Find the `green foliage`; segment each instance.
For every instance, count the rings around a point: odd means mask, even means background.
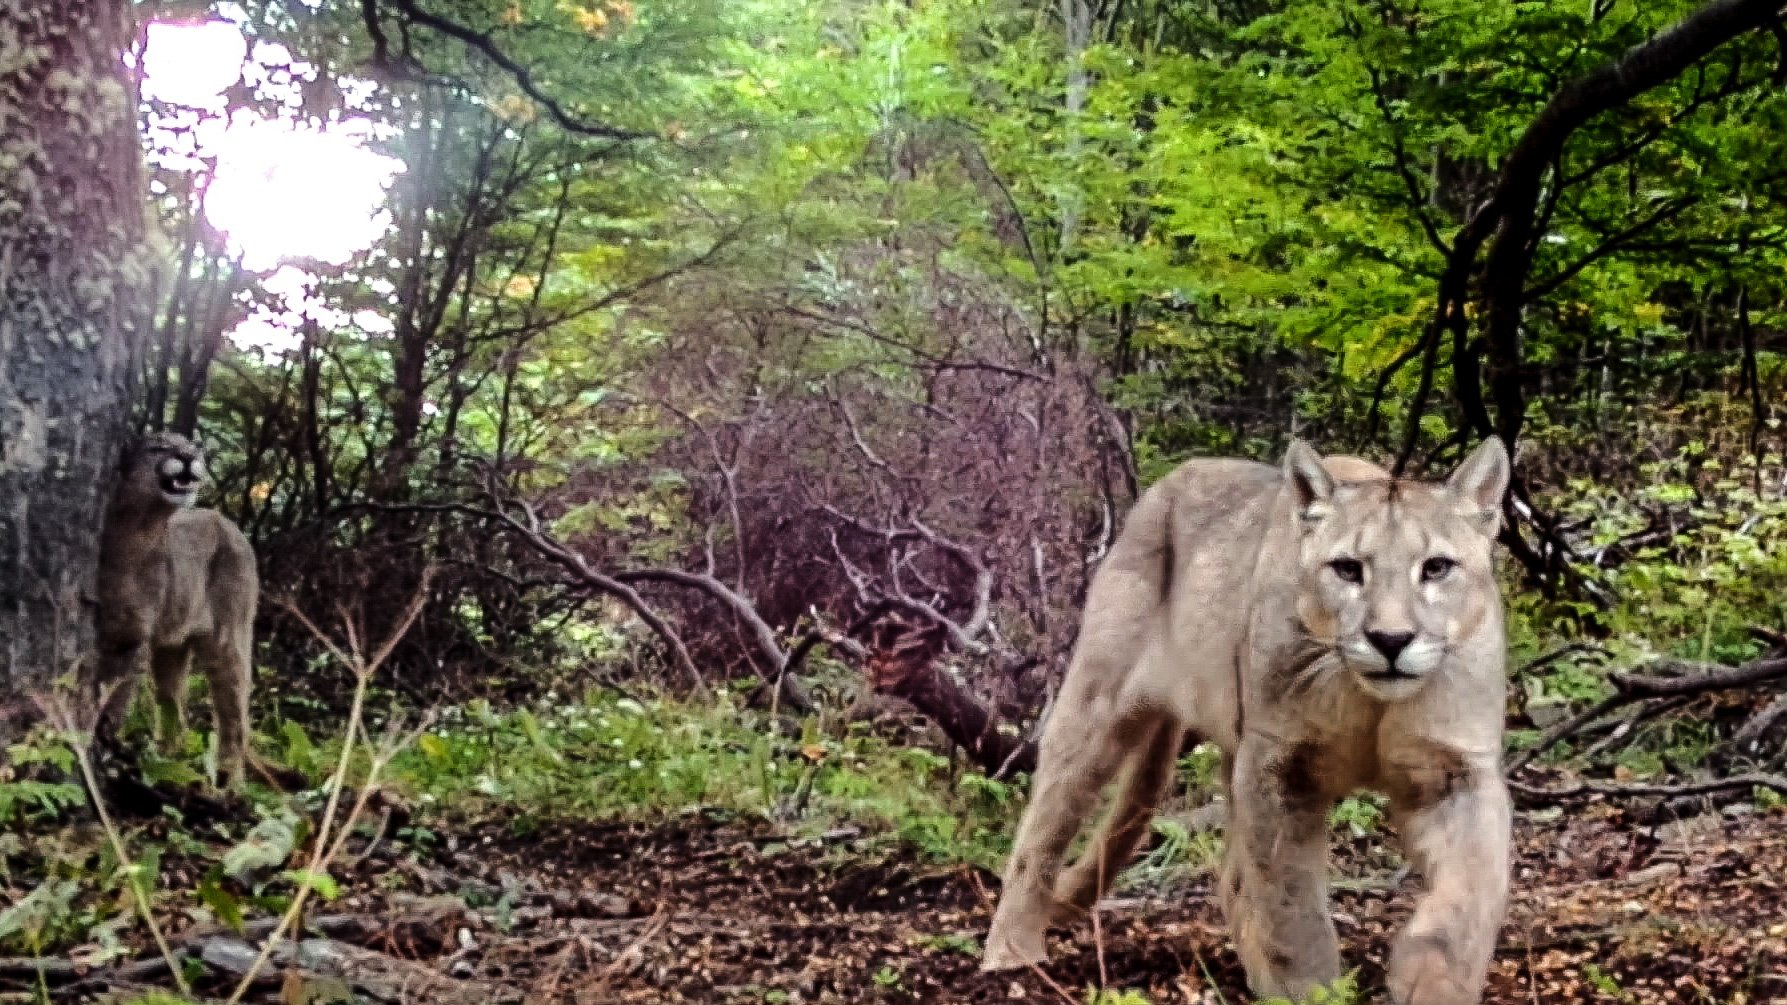
[[[283,865],[296,848],[298,837],[298,820],[294,814],[281,813],[263,818],[251,828],[242,840],[226,851],[220,863],[225,875],[241,880]]]
[[[889,966],[884,966],[871,976],[874,983],[878,988],[889,991],[903,991],[902,976],[899,971]]]
[[[1152,1005],[1152,999],[1143,991],[1135,989],[1088,988],[1084,1001],[1086,1005]]]
[[[1312,990],[1309,995],[1295,1001],[1282,997],[1261,998],[1258,1005],[1355,1005],[1366,1000],[1364,993],[1358,982],[1358,972],[1355,968],[1330,984]]]
[[[1634,1000],[1633,995],[1621,987],[1616,978],[1591,961],[1584,966],[1583,976],[1598,992],[1615,1000],[1625,1002]]]
[[[51,877],[45,880],[17,903],[0,913],[0,945],[15,944],[21,946],[33,955],[40,953],[46,945],[52,944],[74,921],[74,901],[81,885],[71,880]]]
[[[1580,482],[1570,487],[1566,513],[1589,521],[1591,547],[1611,548],[1636,539],[1630,558],[1608,574],[1621,602],[1608,618],[1614,630],[1668,645],[1673,656],[1712,662],[1738,662],[1756,655],[1756,643],[1746,635],[1750,624],[1780,624],[1787,614],[1787,497],[1757,494],[1756,485],[1765,473],[1779,471],[1780,457],[1763,457],[1761,468],[1726,470],[1729,461],[1708,454],[1704,447],[1690,442],[1678,455],[1639,468],[1647,483],[1631,489]],[[1656,533],[1646,533],[1662,517]]]
[[[971,957],[978,957],[981,953],[981,944],[976,936],[956,933],[921,936],[918,941],[926,948],[936,952],[953,953]]]
[[[1125,873],[1124,882],[1141,886],[1157,884],[1169,879],[1204,873],[1213,870],[1220,864],[1224,840],[1220,832],[1209,830],[1193,831],[1181,821],[1158,815],[1150,824],[1155,840],[1143,859]]]
[[[1214,791],[1219,784],[1222,759],[1222,752],[1214,743],[1201,743],[1179,760],[1178,769],[1190,791]]]
[[[830,735],[809,719],[797,735],[777,735],[764,715],[744,708],[724,692],[706,704],[655,696],[635,698],[595,691],[579,702],[549,701],[501,715],[479,701],[443,712],[440,725],[392,763],[392,781],[411,790],[422,804],[454,817],[501,811],[520,828],[540,819],[660,818],[695,808],[715,808],[801,822],[816,827],[852,822],[906,841],[938,859],[996,866],[1007,843],[1014,793],[1009,785],[971,773],[957,773],[949,760],[922,748],[896,747],[856,730]]]
[[[30,888],[0,912],[0,955],[55,955],[80,945],[80,959],[94,965],[141,950],[140,905],[161,914],[174,905],[198,918],[211,918],[239,930],[246,910],[281,911],[296,890],[307,887],[326,901],[338,896],[337,882],[326,873],[286,866],[311,833],[305,796],[287,797],[252,785],[247,792],[254,818],[245,826],[217,820],[201,830],[188,825],[171,805],[157,818],[123,823],[119,836],[129,861],[120,861],[118,850],[101,830],[66,815],[86,802],[85,790],[70,783],[0,783],[0,796],[10,795],[9,784],[31,793],[33,785],[53,784],[69,790],[53,799],[53,811],[19,816],[0,841],[0,889]],[[142,784],[179,786],[204,784],[192,762],[207,752],[191,746],[175,758],[141,751]],[[18,765],[72,771],[75,757],[63,737],[40,730],[12,750]],[[164,887],[166,875],[194,875],[198,879]],[[287,739],[304,732],[293,724],[284,724]]]
[[[73,779],[75,771],[75,758],[68,746],[53,732],[42,728],[34,730],[21,741],[6,748],[6,764],[0,766],[0,828],[11,828],[58,817],[85,802],[84,789],[71,781],[46,781],[19,775],[34,773],[37,768],[46,769],[56,777]]]
[[[1355,838],[1364,837],[1377,832],[1383,822],[1387,801],[1378,795],[1366,793],[1345,798],[1330,811],[1329,817],[1330,825],[1344,828]]]

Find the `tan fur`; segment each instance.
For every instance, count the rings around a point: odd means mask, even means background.
[[[1141,496],[1092,584],[1073,660],[1044,733],[1030,800],[1020,821],[982,966],[997,971],[1046,961],[1045,930],[1093,907],[1143,836],[1187,733],[1221,747],[1229,810],[1221,900],[1254,993],[1297,998],[1341,975],[1337,937],[1328,912],[1326,813],[1341,798],[1363,787],[1387,793],[1409,860],[1426,882],[1413,916],[1393,947],[1389,970],[1390,997],[1400,1005],[1466,1005],[1477,1002],[1505,907],[1509,876],[1510,804],[1499,769],[1505,693],[1503,606],[1492,571],[1492,547],[1508,477],[1508,454],[1493,440],[1483,445],[1444,483],[1396,481],[1376,465],[1351,457],[1322,458],[1294,442],[1281,469],[1236,459],[1190,460]],[[1082,857],[1063,873],[1065,852],[1094,808],[1100,789],[1122,769],[1115,807]]]
[[[130,704],[138,677],[147,669],[154,681],[160,739],[165,746],[175,744],[184,731],[184,696],[189,663],[195,660],[208,679],[218,738],[220,780],[240,782],[248,750],[248,709],[252,672],[252,632],[259,585],[254,553],[236,524],[215,511],[190,508],[205,473],[200,449],[180,435],[158,432],[128,450],[108,512],[102,540],[97,623],[98,659],[90,662],[85,691],[98,715],[100,728],[113,729]]]

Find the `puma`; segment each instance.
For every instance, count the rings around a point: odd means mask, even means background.
[[[1302,442],[1292,442],[1280,467],[1233,459],[1190,460],[1141,495],[1091,585],[1079,639],[1053,714],[1045,725],[1030,799],[1019,823],[983,958],[983,970],[1001,970],[1046,962],[1045,932],[1092,909],[1145,832],[1188,734],[1221,748],[1228,812],[1221,896],[1225,917],[1255,994],[1299,998],[1343,973],[1328,902],[1327,813],[1338,800],[1361,788],[1383,792],[1411,864],[1425,880],[1412,916],[1393,944],[1388,971],[1390,998],[1401,1005],[1477,1003],[1505,910],[1510,874],[1511,804],[1500,770],[1506,685],[1504,612],[1491,561],[1511,464],[1499,439],[1478,446],[1445,482],[1402,480],[1356,457],[1322,458]],[[1124,770],[1114,807],[1080,859],[1063,870],[1067,848],[1120,768]]]
[[[254,551],[238,527],[217,511],[192,508],[206,475],[203,454],[195,444],[178,434],[156,432],[127,449],[102,533],[97,614],[97,658],[88,661],[85,688],[101,729],[114,729],[132,701],[138,677],[146,668],[154,682],[160,740],[166,746],[184,733],[185,688],[190,663],[195,659],[208,681],[218,739],[219,781],[240,782],[248,752],[248,715],[252,668],[252,632],[259,587]]]

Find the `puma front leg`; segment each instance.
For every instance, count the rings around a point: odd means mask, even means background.
[[[1328,840],[1326,816],[1330,800],[1318,778],[1320,751],[1314,744],[1289,744],[1257,735],[1244,736],[1236,754],[1232,787],[1229,842],[1223,885],[1224,910],[1250,985],[1256,995],[1300,998],[1341,976],[1338,937],[1328,909]]]
[[[1044,726],[1029,800],[1019,822],[984,950],[982,970],[997,971],[1046,962],[1045,929],[1063,912],[1057,889],[1066,852],[1099,801],[1100,792],[1134,748],[1145,747],[1165,711],[1157,697],[1129,690],[1158,621],[1163,584],[1162,545],[1145,533],[1150,520],[1159,518],[1157,502],[1137,505],[1112,552],[1093,577],[1079,639],[1057,703]]]
[[[93,656],[83,667],[90,672],[79,688],[80,706],[74,710],[75,725],[80,729],[90,731],[97,737],[113,737],[122,725],[136,692],[137,682],[148,659],[148,646],[144,643],[108,643],[102,640]]]
[[[1411,865],[1424,877],[1425,886],[1410,920],[1393,945],[1388,971],[1388,985],[1394,1005],[1477,1005],[1508,900],[1510,875],[1511,801],[1494,757],[1466,759],[1457,754],[1430,759],[1424,770],[1393,795],[1393,813]],[[1399,809],[1394,804],[1400,800],[1410,804]]]

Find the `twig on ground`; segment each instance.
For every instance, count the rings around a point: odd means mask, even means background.
[[[1787,656],[1770,655],[1736,667],[1671,660],[1661,661],[1653,665],[1653,674],[1615,673],[1610,678],[1616,692],[1581,712],[1547,729],[1533,745],[1510,758],[1504,772],[1510,776],[1528,765],[1541,754],[1614,709],[1649,699],[1687,697],[1711,691],[1745,687],[1787,678]]]
[[[1636,730],[1639,725],[1684,707],[1693,700],[1691,696],[1677,696],[1659,701],[1647,708],[1642,709],[1614,724],[1607,734],[1583,750],[1580,757],[1585,761],[1590,761],[1623,741],[1629,744],[1637,735]]]
[[[1597,644],[1577,641],[1565,644],[1526,663],[1515,672],[1514,677],[1524,677],[1573,655],[1582,654],[1605,655],[1606,650]]]
[[[1747,773],[1740,775],[1677,784],[1615,783],[1586,780],[1558,787],[1537,786],[1513,781],[1508,783],[1511,790],[1530,799],[1554,801],[1596,795],[1614,798],[1677,797],[1713,794],[1756,787],[1767,788],[1787,796],[1787,776],[1764,773]]]

